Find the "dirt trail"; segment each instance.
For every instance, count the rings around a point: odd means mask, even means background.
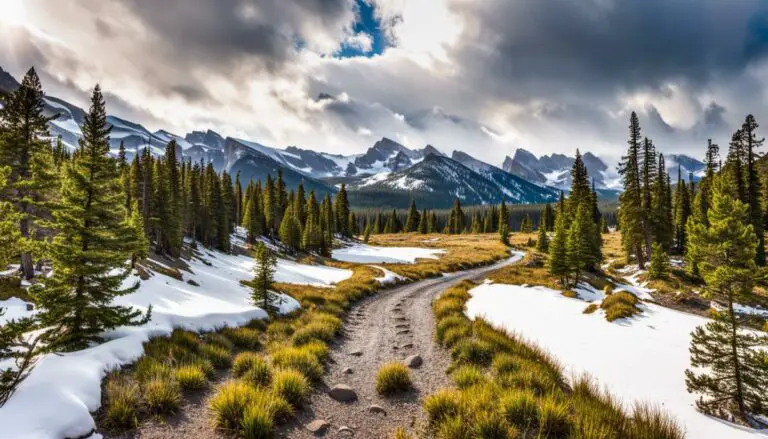
[[[508,259],[493,265],[469,270],[419,282],[379,293],[361,301],[350,310],[345,320],[345,335],[332,346],[327,372],[311,398],[311,403],[298,413],[295,420],[280,430],[278,437],[300,439],[317,437],[305,427],[318,418],[331,424],[324,437],[387,438],[398,425],[411,429],[422,418],[421,402],[424,397],[451,383],[445,372],[450,362],[449,354],[433,340],[434,320],[430,303],[441,292],[465,279],[480,280],[491,271],[512,263],[515,259]],[[402,360],[416,353],[424,359],[421,367],[412,370],[415,390],[398,397],[380,398],[375,389],[375,377],[379,366],[389,361]],[[356,391],[357,399],[352,402],[338,402],[327,395],[330,388],[337,384],[346,384]],[[386,411],[386,415],[369,411],[369,405],[378,405]],[[339,431],[341,427],[347,427],[353,431]],[[351,368],[352,372],[347,374],[346,368]]]

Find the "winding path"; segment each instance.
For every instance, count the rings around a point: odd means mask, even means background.
[[[449,354],[433,340],[434,318],[431,309],[432,300],[440,293],[464,280],[480,280],[491,271],[518,261],[520,257],[513,257],[492,265],[449,274],[439,278],[425,280],[378,293],[360,301],[349,311],[345,320],[344,335],[331,346],[327,372],[305,408],[298,412],[295,420],[279,430],[278,438],[307,439],[318,437],[306,428],[313,420],[322,419],[330,424],[324,438],[387,438],[396,427],[401,426],[414,431],[422,417],[421,402],[424,397],[451,384],[445,372],[450,362]],[[398,397],[380,398],[375,389],[375,378],[379,366],[390,361],[403,359],[416,353],[424,359],[422,366],[411,371],[415,389]],[[357,399],[351,402],[338,402],[327,394],[335,384],[346,384],[356,391]],[[380,406],[387,414],[370,410],[371,405]]]

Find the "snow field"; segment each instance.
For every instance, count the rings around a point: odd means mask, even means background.
[[[406,263],[413,264],[418,258],[431,259],[439,259],[439,256],[447,251],[440,249],[435,249],[411,247],[383,247],[371,246],[364,244],[354,244],[349,246],[338,249],[334,249],[332,253],[332,258],[340,261],[358,263]]]

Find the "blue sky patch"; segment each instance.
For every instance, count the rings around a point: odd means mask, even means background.
[[[359,48],[343,44],[341,49],[336,56],[344,58],[348,57],[365,56],[370,57],[382,53],[388,45],[387,39],[381,26],[381,22],[376,18],[374,5],[365,0],[356,0],[358,8],[358,20],[355,24],[353,29],[355,33],[366,33],[372,40],[372,46],[370,51],[364,52]]]

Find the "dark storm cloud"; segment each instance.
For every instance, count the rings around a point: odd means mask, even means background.
[[[215,0],[120,0],[130,7],[141,20],[158,35],[165,44],[175,48],[186,57],[196,57],[189,62],[206,63],[223,63],[225,68],[248,57],[253,57],[269,68],[276,68],[289,59],[298,45],[304,44],[316,37],[315,33],[339,34],[352,15],[354,3],[350,0]]]
[[[669,80],[681,80],[697,86],[742,72],[752,62],[763,58],[768,50],[768,2],[761,0],[726,1],[722,0],[590,0],[580,1],[558,0],[490,0],[481,2],[462,2],[454,6],[454,10],[465,17],[465,43],[454,54],[478,85],[505,91],[508,96],[522,97],[559,94],[601,94],[624,90],[655,88]]]

